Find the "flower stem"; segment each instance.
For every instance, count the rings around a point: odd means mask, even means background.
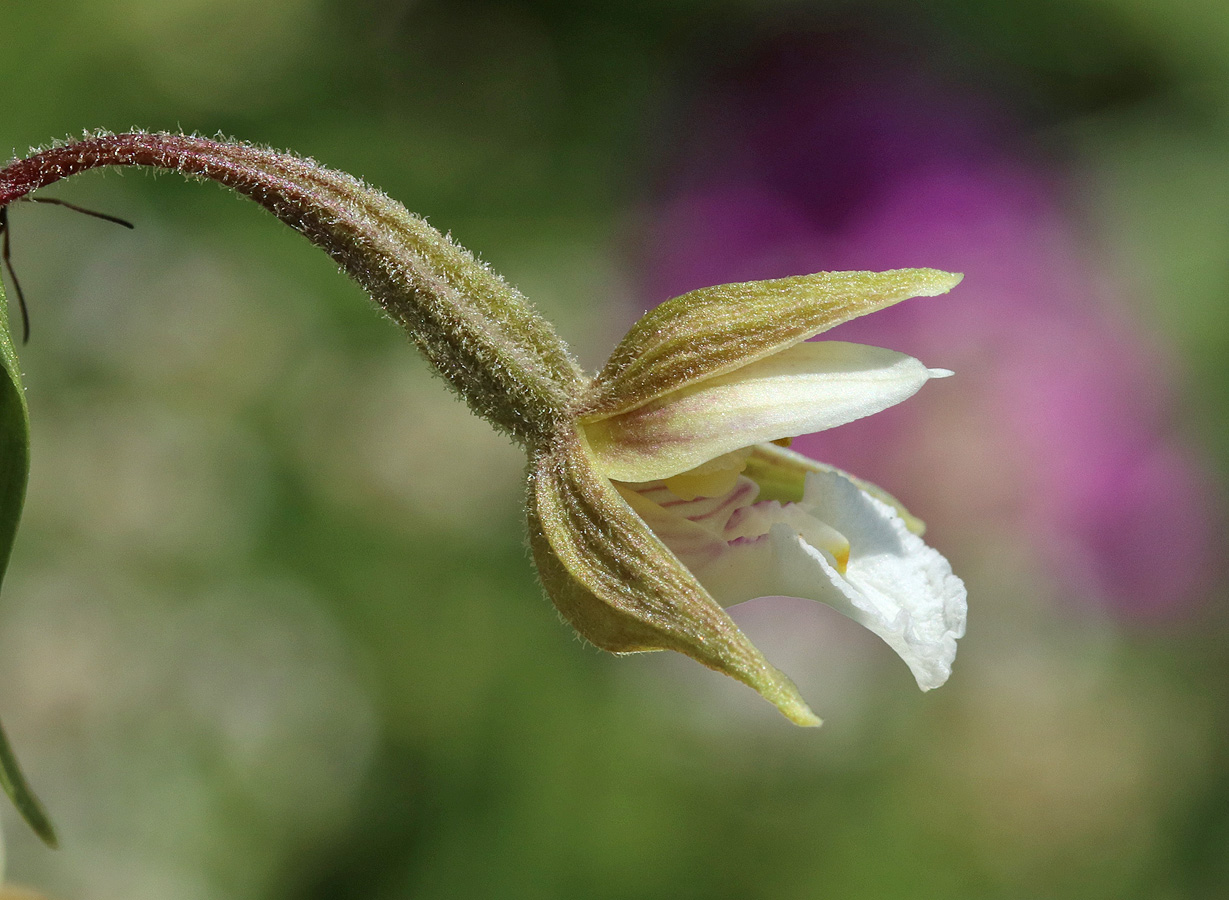
[[[324,250],[407,332],[422,352],[477,413],[528,446],[541,443],[568,412],[570,401],[583,383],[583,374],[552,327],[534,311],[522,295],[468,252],[395,201],[350,175],[326,168],[310,160],[249,145],[177,134],[134,133],[98,135],[38,152],[0,169],[0,208],[59,180],[86,170],[103,167],[149,167],[218,182],[255,201]]]

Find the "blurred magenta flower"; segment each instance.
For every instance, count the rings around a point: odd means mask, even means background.
[[[706,100],[678,118],[678,133],[669,140],[687,166],[665,175],[655,203],[645,275],[647,295],[661,298],[704,285],[802,271],[886,268],[924,264],[966,273],[965,289],[946,298],[942,317],[907,306],[841,327],[839,338],[883,345],[954,368],[962,376],[947,390],[844,428],[801,438],[795,448],[876,480],[927,512],[937,533],[977,540],[1026,537],[1054,581],[1126,613],[1154,617],[1188,609],[1214,568],[1215,491],[1196,454],[1176,436],[1166,416],[1174,393],[1163,347],[1129,320],[1121,288],[1098,267],[1095,251],[1064,206],[1063,184],[1050,169],[1015,152],[1021,132],[1001,111],[968,90],[944,85],[917,66],[812,42],[781,43],[713,85]]]

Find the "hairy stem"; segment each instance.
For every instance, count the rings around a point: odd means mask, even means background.
[[[539,444],[555,430],[584,381],[581,371],[551,327],[518,292],[468,252],[395,201],[353,177],[302,158],[249,145],[167,133],[104,134],[37,152],[0,170],[0,208],[54,182],[86,170],[103,167],[148,167],[216,181],[255,201],[324,250],[404,329],[431,363],[478,413],[526,445]]]

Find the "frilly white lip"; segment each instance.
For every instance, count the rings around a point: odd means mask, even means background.
[[[922,691],[936,688],[948,680],[956,653],[956,641],[966,633],[967,593],[963,581],[955,575],[947,559],[908,530],[896,511],[836,473],[809,473],[801,506],[807,513],[839,530],[850,542],[849,560],[844,572],[838,572],[827,554],[778,522],[770,530],[782,580],[795,589],[782,592],[828,603],[879,636],[906,662]]]
[[[836,471],[807,473],[803,497],[797,502],[757,501],[758,486],[742,476],[732,490],[719,497],[702,497],[687,501],[673,496],[662,483],[624,487],[624,493],[647,523],[723,607],[764,596],[792,596],[828,604],[879,636],[906,662],[922,691],[941,686],[950,676],[958,639],[966,633],[967,595],[963,581],[954,575],[947,560],[910,531],[897,511]]]

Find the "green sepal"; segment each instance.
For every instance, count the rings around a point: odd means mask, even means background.
[[[829,272],[764,281],[729,284],[697,290],[666,301],[640,318],[617,346],[581,404],[580,420],[605,418],[632,410],[687,385],[732,371],[790,347],[846,321],[913,297],[940,295],[954,287],[964,276],[931,269],[901,269],[882,272]]]
[[[596,472],[581,434],[561,435],[555,445],[537,456],[531,474],[528,503],[530,544],[544,588],[563,617],[585,638],[603,650],[620,653],[666,649],[680,652],[753,688],[798,726],[820,725],[791,680],[770,664],[689,571],[635,513],[610,481]]]
[[[3,375],[0,379],[0,586],[6,571],[22,510],[29,473],[29,417],[17,356],[8,325],[8,308],[2,285],[0,285],[0,361],[3,367]],[[58,844],[55,831],[44,809],[25,778],[4,732],[0,726],[0,783],[27,823],[48,846],[54,847]]]

